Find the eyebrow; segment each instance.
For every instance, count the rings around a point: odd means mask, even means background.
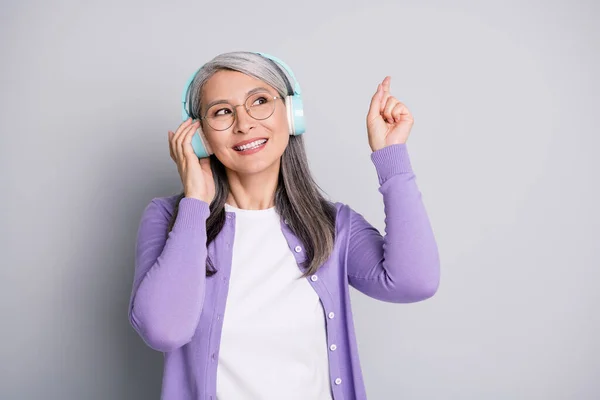
[[[255,88],[250,90],[246,93],[246,97],[250,95],[258,92],[262,92],[264,91],[269,93],[268,89],[264,87],[257,87]],[[220,100],[216,100],[211,102],[206,106],[206,110],[210,109],[213,105],[219,104],[223,103],[228,104],[230,103],[226,100],[222,99]]]

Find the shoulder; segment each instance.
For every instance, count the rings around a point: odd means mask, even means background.
[[[162,216],[166,218],[171,218],[179,202],[183,197],[181,193],[173,195],[156,197],[154,197],[148,202],[145,207],[144,214],[147,215]]]
[[[350,226],[353,218],[357,213],[348,204],[343,202],[338,201],[336,202],[330,202],[331,206],[335,213],[335,217],[336,231],[338,232]]]
[[[371,229],[375,227],[368,221],[362,213],[356,210],[346,203],[340,202],[335,202],[334,205],[336,209],[336,233],[355,231],[365,228]]]

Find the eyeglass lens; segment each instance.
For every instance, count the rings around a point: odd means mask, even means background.
[[[262,120],[271,116],[274,111],[275,105],[275,101],[272,95],[267,92],[260,92],[249,95],[245,102],[245,107],[251,117],[258,120]],[[206,114],[206,120],[211,127],[216,130],[223,130],[227,129],[233,124],[235,111],[234,112],[234,107],[226,103],[219,104],[216,104],[209,108]]]

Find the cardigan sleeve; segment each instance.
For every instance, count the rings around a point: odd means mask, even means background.
[[[206,220],[209,214],[209,205],[201,200],[192,198],[183,198],[180,202],[177,216],[171,232],[167,232],[171,213],[162,199],[153,199],[143,212],[138,230],[135,253],[135,266],[132,291],[128,310],[130,323],[147,345],[158,351],[167,352],[182,346],[190,341],[194,334],[202,311],[205,289],[207,248],[206,243]]]
[[[364,294],[382,301],[398,303],[409,303],[424,300],[433,296],[438,289],[440,276],[440,265],[437,244],[410,162],[406,143],[387,146],[372,153],[371,158],[376,168],[379,181],[379,191],[383,196],[385,219],[385,232],[384,236],[360,214],[350,208],[350,227],[347,244],[347,258],[346,262],[349,284]]]

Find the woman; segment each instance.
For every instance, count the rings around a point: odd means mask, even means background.
[[[135,272],[129,312],[130,322],[148,346],[165,353],[162,400],[205,399],[209,400],[278,399],[366,399],[366,394],[358,355],[350,301],[350,286],[369,296],[386,302],[407,303],[429,299],[437,290],[439,282],[439,260],[437,246],[410,163],[406,144],[413,122],[409,109],[390,94],[390,77],[385,78],[372,97],[367,116],[367,135],[383,198],[386,225],[384,237],[358,213],[343,203],[326,201],[310,175],[302,137],[287,111],[299,103],[299,90],[294,91],[294,75],[286,65],[271,56],[247,52],[231,52],[217,56],[197,72],[187,91],[189,118],[168,135],[171,156],[176,164],[185,190],[180,195],[154,198],[143,212],[137,239]],[[203,157],[191,141],[198,128],[210,157]]]

